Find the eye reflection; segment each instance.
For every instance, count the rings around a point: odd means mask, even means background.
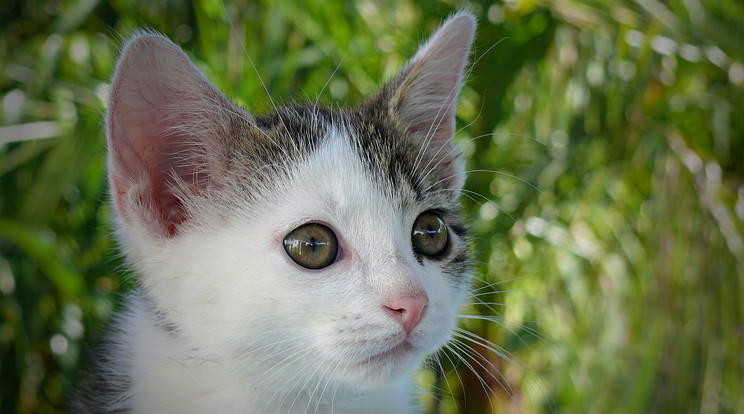
[[[426,212],[419,215],[414,224],[411,235],[412,245],[415,252],[430,257],[436,257],[443,253],[447,245],[448,235],[448,231],[446,225],[441,217],[435,213],[431,212]]]
[[[338,255],[338,243],[335,234],[328,227],[318,223],[309,223],[299,227],[288,234],[284,239],[284,247],[286,252],[291,259],[299,265],[309,269],[319,269],[324,268],[334,263]]]

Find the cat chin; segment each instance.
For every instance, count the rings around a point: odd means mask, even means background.
[[[438,346],[433,346],[431,342],[417,344],[406,341],[391,348],[361,360],[341,359],[337,357],[330,364],[341,367],[334,372],[337,379],[360,391],[385,389],[405,381],[410,381],[411,377],[422,365],[427,356],[437,351]]]
[[[380,354],[375,355],[364,361],[355,363],[348,363],[337,373],[343,381],[360,390],[372,390],[384,388],[388,388],[393,384],[410,379],[411,374],[416,371],[424,357],[421,351],[406,342]]]

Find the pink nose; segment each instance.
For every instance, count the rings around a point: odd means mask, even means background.
[[[429,301],[428,296],[422,292],[416,295],[392,298],[384,305],[391,315],[401,323],[407,335],[411,333],[413,329],[417,326],[426,307]]]

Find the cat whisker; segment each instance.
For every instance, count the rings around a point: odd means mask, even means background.
[[[433,136],[439,128],[442,122],[453,104],[456,104],[457,99],[452,99],[443,113],[440,118],[440,112],[442,108],[438,111],[430,127],[424,142],[423,148],[427,148]],[[444,157],[441,157],[435,166],[429,169],[432,160],[436,159],[439,154],[445,147],[449,148],[450,155],[457,155],[452,153],[451,146],[441,146],[424,168],[426,172],[424,178],[434,169],[440,164]],[[501,40],[493,45],[482,55],[466,69],[460,82],[462,82],[469,77],[476,63],[488,52],[501,42]],[[455,84],[445,100],[445,103],[451,96],[452,92],[459,92],[460,84]],[[420,148],[419,153],[414,164],[414,169],[419,166],[419,157],[422,153]],[[432,131],[433,122],[437,122],[436,128]],[[473,121],[465,127],[476,121],[474,119]],[[480,107],[482,112],[483,103]],[[480,115],[480,110],[478,115]]]
[[[517,176],[502,171],[485,169],[475,169],[473,170],[467,170],[462,172],[450,174],[431,184],[427,187],[427,191],[428,190],[454,177],[462,175],[467,175],[471,173],[476,173],[485,172],[489,173],[502,175],[510,177],[515,179],[527,185],[535,190],[540,193],[543,193],[540,189],[533,184]]]
[[[495,290],[489,290],[485,291],[485,289],[489,289],[493,286],[485,286],[477,290],[475,290],[469,294],[470,297],[475,299],[479,298],[483,296],[494,295],[500,296],[500,294],[504,291],[499,289]]]
[[[441,124],[447,116],[450,109],[451,109],[452,105],[457,103],[456,99],[450,99],[453,93],[458,94],[460,87],[459,83],[452,87],[440,108],[435,115],[434,120],[430,126],[425,138],[419,149],[416,159],[414,162],[414,171],[418,168],[422,158],[429,146]],[[423,169],[427,171],[432,159],[436,159],[437,155],[441,152],[442,148],[452,148],[448,145],[442,145],[432,157]],[[449,99],[449,103],[445,107],[444,105]],[[429,170],[424,177],[431,171]],[[444,108],[444,112],[440,111]],[[434,123],[436,123],[436,127],[434,127]]]
[[[519,324],[507,320],[506,318],[494,316],[464,315],[457,315],[458,318],[463,319],[470,319],[481,320],[494,323],[504,328],[520,340],[519,341],[529,349],[530,347],[515,330],[516,329],[523,330],[535,338],[557,345],[557,342],[534,328],[523,324]],[[536,321],[526,320],[524,322],[536,324]]]
[[[465,340],[483,347],[489,350],[501,358],[518,368],[522,372],[527,373],[528,369],[525,363],[520,359],[503,348],[484,338],[472,332],[459,328],[455,328],[455,336],[463,340]]]
[[[266,360],[305,346],[305,341],[312,339],[312,336],[295,336],[292,338],[288,338],[280,340],[267,344],[256,344],[252,346],[248,343],[244,343],[248,337],[239,337],[231,340],[215,342],[207,348],[202,348],[202,350],[211,353],[213,349],[216,351],[227,346],[240,346],[246,348],[250,348],[246,352],[242,352],[236,356],[236,360],[247,361],[247,356],[254,354],[268,348],[273,351],[265,355],[260,359],[253,361],[242,370],[245,371],[254,366],[262,364]],[[280,348],[276,348],[277,345],[293,341],[297,342],[288,347]],[[272,334],[271,329],[266,334]]]
[[[469,78],[478,62],[493,49],[508,37],[504,37],[492,45],[482,54],[475,59],[468,67],[463,76],[463,80]],[[481,105],[478,114],[474,117],[472,121],[467,124],[454,132],[455,136],[462,131],[468,128],[479,119],[485,104],[486,91],[481,94]],[[475,54],[475,51],[472,53]],[[486,136],[486,134],[482,136]]]
[[[458,153],[450,146],[441,146],[438,151],[434,154],[430,160],[423,169],[426,171],[423,175],[421,180],[424,181],[432,172],[436,171],[443,162],[447,160],[447,157],[451,157],[454,158],[458,156]],[[447,148],[447,153],[438,158],[437,162],[433,165],[431,165],[431,162],[436,159],[439,154],[443,148]],[[436,183],[437,184],[451,178],[458,176],[458,174],[452,174],[441,180]],[[430,188],[434,186],[430,186]]]
[[[324,394],[326,389],[333,378],[331,374],[337,371],[343,361],[341,360],[334,360],[329,363],[319,364],[313,372],[308,377],[304,384],[300,388],[304,390],[308,390],[311,379],[315,384],[308,397],[308,404],[307,402],[306,413],[312,403],[314,397],[320,386],[324,381],[324,377],[326,383],[316,401],[316,412],[322,401],[322,397]],[[349,356],[344,366],[347,367],[353,359],[356,353],[356,352]],[[316,380],[316,378],[322,364],[326,366],[326,368]],[[297,401],[298,395],[292,403],[289,409],[291,412],[291,409]],[[338,384],[334,393],[337,392],[340,384]]]
[[[537,138],[531,135],[517,133],[505,132],[492,132],[490,133],[482,134],[471,138],[466,141],[470,142],[475,141],[482,138],[487,137],[491,137],[500,135],[514,137],[519,137],[528,139],[537,143],[546,148],[550,148],[549,144],[545,143],[544,141]]]
[[[466,354],[470,356],[480,367],[488,373],[490,377],[494,379],[501,389],[503,389],[512,400],[514,395],[514,391],[508,381],[500,370],[494,366],[492,362],[488,358],[466,343],[465,341],[473,343],[483,347],[493,352],[502,359],[513,365],[515,363],[509,354],[508,356],[505,350],[504,353],[495,352],[472,338],[463,335],[455,334],[455,342],[466,349]],[[498,403],[502,404],[501,399],[496,395],[489,384],[489,397],[492,395],[496,396]],[[491,368],[490,370],[484,365],[478,361],[479,359],[485,362]],[[480,379],[482,377],[474,371],[474,372]],[[498,374],[498,378],[492,371],[494,371]],[[492,401],[490,397],[488,401]]]
[[[502,347],[472,332],[461,328],[457,327],[454,329],[455,337],[477,344],[486,348],[498,356],[512,363],[515,362],[510,353]]]
[[[467,303],[471,306],[485,306],[495,314],[499,314],[496,310],[491,307],[493,306],[510,307],[514,307],[531,311],[537,312],[541,312],[540,310],[533,308],[525,307],[518,305],[514,305],[501,302],[495,302],[491,301],[487,302],[480,298],[483,296],[490,295],[494,294],[500,297],[500,291],[494,291],[490,292],[482,292],[477,295],[469,295],[469,298],[473,300]]]
[[[501,280],[494,282],[489,282],[488,280],[475,276],[473,278],[482,282],[486,283],[486,285],[480,287],[473,292],[477,292],[486,289],[491,288],[498,285],[509,283],[517,281],[536,276],[539,273],[534,272],[532,273],[523,275],[507,279]],[[500,291],[494,291],[493,293],[497,293]]]
[[[241,359],[251,355],[252,354],[263,350],[267,348],[274,347],[281,344],[288,342],[297,341],[296,337],[292,338],[287,338],[268,344],[266,344],[257,348],[252,348],[250,351],[240,354]],[[295,347],[297,346],[299,345],[295,345]]]
[[[512,278],[491,282],[481,277],[476,276],[472,276],[472,279],[483,283],[483,285],[470,291],[470,296],[481,296],[491,294],[498,294],[502,292],[506,292],[506,290],[498,289],[495,289],[496,286],[514,282],[537,276],[540,273],[536,272],[531,272],[533,273],[526,274]],[[496,290],[491,290],[485,291],[488,289],[494,289]]]
[[[447,387],[448,395],[454,398],[454,393],[451,386],[450,382],[447,378],[446,373],[439,359],[438,355],[435,355],[435,359],[438,365],[439,376],[444,379],[444,381]],[[441,396],[437,401],[437,405],[435,408],[435,412],[438,412],[438,405],[441,400]],[[459,407],[456,406],[456,413],[459,413]],[[438,387],[438,389],[442,389]]]
[[[524,362],[507,351],[492,342],[481,337],[474,333],[460,328],[456,328],[460,333],[468,337],[467,340],[485,347],[521,371],[526,377],[526,384],[537,388],[540,394],[549,395],[545,388],[544,384],[536,377],[532,375]],[[551,410],[555,412],[555,403],[551,396],[549,399],[549,403],[553,409]],[[556,342],[551,340],[551,342],[556,343]],[[547,338],[540,338],[545,340]]]
[[[484,355],[483,355],[474,348],[463,341],[471,342],[468,338],[455,334],[455,342],[464,348],[465,353],[477,364],[486,371],[491,378],[505,391],[506,391],[509,397],[512,397],[514,392],[508,381],[500,370],[494,366],[492,362]],[[482,361],[489,366],[487,367],[479,361]],[[499,376],[497,377],[492,371],[495,371]],[[492,393],[493,391],[489,384],[489,389]]]
[[[507,307],[521,309],[532,312],[541,313],[551,313],[544,310],[537,309],[537,308],[518,305],[504,303],[498,302],[486,302],[479,299],[477,301],[468,303],[469,306],[482,306],[486,307],[491,311],[495,313],[499,313],[491,306]]]
[[[448,346],[459,359],[475,376],[477,380],[478,380],[485,395],[489,396],[489,403],[491,406],[491,412],[493,412],[494,408],[492,405],[492,401],[490,397],[493,393],[491,386],[487,382],[478,372],[473,365],[469,362],[467,358],[465,358],[460,354],[464,354],[470,356],[462,347],[461,342],[454,338],[454,339]]]
[[[332,395],[331,400],[331,413],[333,414],[335,410],[336,398],[337,393],[339,390],[341,386],[341,382],[336,382],[335,388]],[[350,359],[344,366],[343,370],[346,370],[351,363]]]
[[[313,111],[315,111],[319,102],[320,99],[325,89],[331,81],[343,63],[348,53],[346,53],[341,59],[333,71],[330,76],[324,84],[320,91],[317,95],[314,104]]]
[[[505,209],[505,208],[498,203],[492,199],[485,196],[477,192],[466,189],[464,189],[460,190],[464,193],[466,193],[473,194],[481,197],[487,201],[492,203],[495,205],[509,217],[514,222],[518,221]]]
[[[325,384],[320,394],[316,399],[314,412],[317,412],[322,402],[325,391],[333,378],[332,374],[336,372],[343,361],[339,360],[335,360],[329,363],[318,379],[314,381],[315,385],[308,398],[308,403],[305,411],[306,413],[312,403],[316,393],[323,382],[325,377]],[[349,365],[351,361],[350,360],[346,362],[345,366]],[[302,385],[304,389],[308,388],[304,385]],[[315,373],[311,377],[315,377]],[[339,390],[337,386],[336,391]]]
[[[553,289],[506,289],[504,290],[500,290],[496,292],[500,293],[521,292],[532,292],[553,293],[569,293],[569,291],[567,290]],[[481,295],[483,294],[478,294]]]
[[[324,385],[318,397],[315,408],[314,413],[317,413],[322,401],[323,401],[323,397],[327,389],[333,378],[333,375],[328,375]],[[331,373],[335,373],[340,364],[337,360],[332,366]],[[313,394],[316,393],[314,389]],[[320,382],[317,384],[320,385]]]
[[[276,347],[271,347],[269,352],[250,362],[245,368],[252,367],[263,364],[264,362],[288,353],[291,353],[278,362],[272,365],[275,367],[293,362],[293,357],[297,355],[301,351],[305,351],[301,344],[296,343],[284,348],[276,349]],[[251,351],[239,355],[242,357],[254,353]],[[292,353],[289,352],[299,349],[300,351]],[[271,379],[268,376],[266,380]],[[268,347],[260,347],[263,348],[270,348]],[[257,352],[259,349],[255,349]]]
[[[308,376],[303,386],[297,387],[295,386],[302,380],[305,373],[309,367],[316,366],[316,372],[320,364],[313,363],[316,361],[320,361],[319,355],[312,355],[315,357],[310,360],[313,362],[304,366],[287,379],[283,379],[281,384],[277,386],[275,391],[266,402],[267,407],[270,404],[274,397],[278,395],[282,385],[288,386],[288,391],[295,387],[297,392],[292,404],[296,401],[300,394],[304,390],[304,386],[312,379],[312,375]],[[301,358],[294,359],[297,361],[305,360],[310,353],[304,348],[300,351],[305,351]],[[283,392],[284,395],[279,403],[280,407],[284,403],[285,399],[290,396],[290,392]],[[287,363],[279,369],[282,370],[287,368],[291,365]],[[296,356],[299,352],[292,355]],[[291,405],[289,410],[291,410]]]
[[[474,198],[468,194],[463,193],[462,195],[466,197],[472,201],[473,203],[478,204],[478,201]],[[450,189],[444,189],[441,191],[450,191]]]
[[[280,384],[275,384],[276,389],[265,403],[265,407],[281,407],[285,406],[285,401],[294,396],[293,402],[300,398],[301,396],[306,390],[298,385],[307,371],[307,367],[297,371],[292,375]],[[272,404],[272,401],[278,396],[282,396],[276,404]],[[287,412],[291,410],[291,405]]]
[[[451,99],[453,95],[458,93],[460,89],[460,82],[453,85],[448,94],[435,115],[432,122],[429,127],[424,140],[420,146],[418,153],[413,165],[413,169],[417,170],[422,157],[425,152],[428,148],[438,129],[441,125],[441,123],[446,117],[448,112],[454,103],[456,104],[457,99]],[[436,127],[433,126],[436,122]],[[447,103],[448,99],[450,103]],[[436,157],[435,153],[434,157]]]
[[[475,59],[471,66],[470,70],[472,71],[474,66],[476,66],[480,61],[483,58],[493,49],[501,43],[506,40],[510,40],[511,38],[507,36],[505,36],[500,39],[493,44],[485,51],[479,56]]]
[[[504,172],[503,171],[487,169],[475,169],[473,170],[468,170],[465,172],[466,174],[483,172],[497,174],[506,176],[517,180],[527,185],[538,192],[538,193],[542,193],[542,190],[541,190],[533,184],[515,175]]]
[[[322,398],[329,381],[332,379],[331,373],[335,372],[336,368],[339,364],[338,360],[333,362],[329,364],[323,372],[320,377],[316,382],[315,386],[312,391],[309,398],[307,409],[312,402],[320,387],[322,383],[326,382],[317,398],[315,405],[314,413],[316,413],[322,401]]]
[[[455,363],[445,351],[446,350],[450,351],[454,355],[458,358],[458,362],[462,360],[459,356],[457,352],[449,345],[455,340],[451,339],[448,343],[443,346],[439,353],[444,355],[448,360],[454,369],[455,374],[457,378],[464,396],[467,395],[465,388],[465,384],[457,369],[458,364]],[[463,404],[463,408],[467,413],[467,401],[468,400],[464,399]]]
[[[473,120],[459,129],[457,129],[453,135],[453,137],[457,136],[459,133],[467,129],[477,121],[480,117],[482,113],[485,103],[485,90],[482,94],[481,103],[478,114],[473,118]]]
[[[253,60],[248,52],[244,42],[242,38],[237,31],[234,25],[232,20],[228,14],[227,9],[225,5],[224,0],[220,0],[225,18],[229,24],[234,35],[244,52],[244,54],[247,58],[257,76],[257,77],[269,99],[271,104],[285,128],[285,130],[287,129],[283,119],[280,114],[277,106],[268,89]]]

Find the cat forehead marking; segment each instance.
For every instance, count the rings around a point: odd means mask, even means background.
[[[343,127],[328,126],[323,137],[313,152],[297,166],[296,178],[304,190],[313,189],[322,199],[322,205],[337,213],[343,213],[364,210],[367,214],[390,215],[389,209],[396,207],[391,201],[398,200],[406,193],[386,183],[366,165],[355,147],[352,133]]]
[[[335,112],[325,108],[301,106],[287,108],[270,117],[259,120],[259,125],[274,131],[275,141],[283,143],[273,158],[286,154],[293,154],[292,159],[284,159],[284,164],[295,164],[323,149],[328,141],[337,141],[353,149],[344,159],[343,164],[334,161],[332,152],[319,161],[334,166],[325,170],[325,176],[317,179],[326,180],[334,174],[343,174],[346,169],[359,168],[371,179],[390,200],[402,203],[401,208],[406,208],[412,203],[418,202],[450,205],[454,200],[451,193],[436,191],[442,189],[440,174],[436,171],[437,161],[428,157],[427,153],[420,148],[420,144],[400,131],[386,119],[354,111]],[[340,150],[340,146],[332,147]]]

